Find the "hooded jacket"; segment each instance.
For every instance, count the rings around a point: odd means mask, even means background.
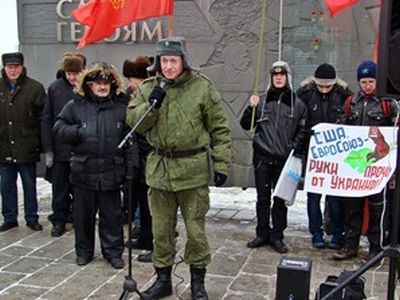
[[[8,80],[3,68],[2,77],[0,80],[0,162],[27,163],[32,163],[40,160],[40,152],[41,148],[40,135],[40,120],[46,96],[44,88],[38,81],[28,78],[25,67],[17,81],[15,89],[11,90],[8,85]]]
[[[132,158],[131,151],[139,151],[136,149],[118,149],[118,145],[126,134],[127,128],[125,121],[125,106],[120,98],[125,96],[120,93],[123,89],[122,80],[118,80],[119,76],[113,69],[107,74],[114,78],[110,94],[106,99],[100,99],[93,95],[87,85],[87,81],[103,68],[95,67],[85,71],[78,86],[79,97],[70,101],[66,104],[57,118],[53,130],[57,137],[64,143],[71,145],[72,155],[70,161],[71,170],[70,177],[71,183],[91,190],[110,190],[117,189],[125,182],[127,160]],[[133,166],[139,168],[139,161],[132,161]]]

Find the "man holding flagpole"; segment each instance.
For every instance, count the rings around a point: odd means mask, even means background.
[[[149,205],[152,218],[152,228],[154,239],[153,262],[157,275],[156,282],[143,293],[143,299],[159,299],[172,294],[171,272],[175,254],[175,229],[177,218],[177,211],[179,207],[186,226],[187,238],[184,260],[190,266],[192,299],[209,299],[204,286],[206,267],[210,261],[210,251],[205,232],[205,217],[209,207],[209,198],[210,164],[214,172],[214,184],[221,187],[226,181],[230,160],[231,140],[227,117],[223,109],[221,97],[209,79],[197,71],[189,62],[183,39],[177,38],[161,39],[156,46],[156,55],[153,65],[148,68],[149,72],[156,71],[160,75],[147,79],[140,85],[133,101],[127,107],[127,122],[129,126],[134,126],[148,109],[152,108],[150,112],[138,126],[137,131],[145,134],[149,143],[154,149],[148,156],[146,168],[146,182],[149,186]]]

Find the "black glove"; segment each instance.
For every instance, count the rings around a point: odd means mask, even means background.
[[[153,105],[154,100],[156,100],[156,104],[153,106],[156,108],[160,108],[164,99],[166,94],[164,90],[160,87],[159,86],[155,86],[151,93],[149,97],[149,101],[150,105]]]
[[[220,187],[226,182],[227,176],[223,174],[216,172],[214,172],[214,183],[216,187]]]

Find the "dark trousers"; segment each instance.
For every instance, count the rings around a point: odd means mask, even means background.
[[[153,250],[152,220],[151,218],[148,201],[148,197],[147,193],[149,188],[145,182],[135,180],[133,184],[133,193],[131,201],[132,207],[132,213],[134,214],[137,208],[139,207],[140,215],[140,233],[138,241],[145,249],[149,250]],[[124,206],[128,206],[129,201],[129,197],[127,189],[124,193]]]
[[[52,193],[53,197],[52,202],[52,206],[53,214],[50,215],[49,218],[53,225],[65,225],[72,210],[72,187],[69,181],[70,167],[69,162],[63,162],[55,161],[55,162],[52,168],[51,181],[52,179]]]
[[[380,243],[381,232],[380,227],[381,218],[383,207],[383,192],[366,197],[358,198],[343,198],[344,213],[345,247],[357,251],[359,244],[363,219],[364,203],[368,197],[369,209],[369,223],[367,235],[370,245],[370,251],[376,252],[381,250]]]
[[[307,193],[307,208],[309,224],[309,230],[311,234],[323,233],[323,219],[321,210],[320,206],[321,194],[311,193]],[[331,223],[332,234],[342,234],[344,230],[343,228],[344,216],[343,207],[341,198],[333,196],[326,196],[325,200],[328,207]]]
[[[262,238],[272,240],[282,240],[284,237],[283,232],[287,226],[287,208],[283,200],[277,197],[273,199],[272,212],[271,209],[271,189],[276,183],[283,168],[283,164],[274,164],[262,161],[256,161],[255,167],[255,177],[257,196],[256,210],[257,216],[257,220],[256,235]],[[272,228],[270,225],[270,215],[272,218]]]
[[[17,179],[18,172],[20,175],[23,187],[24,199],[24,205],[25,221],[37,221],[39,217],[37,213],[38,208],[36,182],[36,163],[0,163],[0,167],[1,187],[0,186],[2,201],[2,213],[5,223],[17,222],[18,214],[18,202]]]
[[[99,191],[87,189],[77,186],[73,186],[74,194],[74,208],[73,213],[75,232],[75,248],[77,256],[89,257],[93,257],[94,253],[95,237],[95,227],[96,213],[99,212],[99,222],[98,224],[102,256],[107,259],[116,258],[121,258],[124,249],[123,234],[123,228],[120,210],[120,190]]]
[[[147,250],[153,250],[153,242],[152,225],[152,221],[149,208],[148,199],[148,186],[144,183],[138,183],[136,192],[134,193],[137,194],[138,199],[137,203],[139,204],[140,212],[140,230],[139,243],[143,244]]]

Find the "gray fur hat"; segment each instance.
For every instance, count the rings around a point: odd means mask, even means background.
[[[267,92],[272,86],[272,76],[275,74],[282,73],[287,75],[287,86],[292,90],[293,90],[292,79],[292,73],[290,67],[288,63],[284,61],[277,61],[273,63],[270,69],[270,78],[267,87]]]
[[[159,40],[156,45],[156,52],[154,61],[152,65],[146,68],[148,72],[160,72],[161,70],[160,61],[160,57],[166,55],[179,55],[183,58],[184,68],[188,70],[198,71],[198,68],[190,64],[187,52],[185,40],[179,37],[170,37],[172,38],[167,38]]]

